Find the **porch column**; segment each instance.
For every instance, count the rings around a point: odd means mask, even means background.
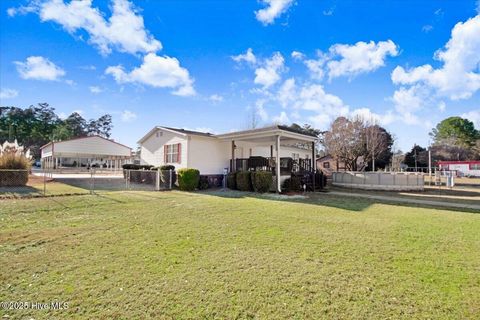
[[[315,146],[315,142],[312,142],[312,161],[313,179],[313,191],[315,191],[316,169],[316,161]]]
[[[233,139],[231,142],[231,159],[230,172],[235,172],[235,142]]]
[[[279,194],[281,191],[280,170],[280,135],[277,135],[276,138],[276,165],[277,191]]]

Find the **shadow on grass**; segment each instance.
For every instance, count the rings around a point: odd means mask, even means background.
[[[302,203],[320,206],[332,207],[349,211],[360,212],[368,209],[371,205],[378,204],[394,205],[399,207],[412,208],[439,209],[458,212],[471,213],[480,213],[480,210],[469,208],[449,207],[446,205],[442,206],[440,203],[437,205],[417,203],[410,203],[402,201],[377,199],[361,198],[354,195],[350,196],[342,196],[331,194],[327,191],[319,192],[309,192],[296,195],[286,195],[270,193],[262,194],[232,190],[216,189],[218,190],[212,190],[199,192],[197,193],[224,198],[253,198],[277,201],[283,201],[297,203]]]
[[[23,197],[28,197],[41,195],[44,191],[31,186],[26,185],[28,186],[18,186],[0,187],[0,199],[2,198]]]

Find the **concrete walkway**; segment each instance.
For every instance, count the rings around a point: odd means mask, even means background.
[[[334,191],[332,191],[327,193],[331,195],[363,198],[377,200],[386,201],[406,203],[415,204],[426,205],[438,207],[445,207],[450,208],[465,209],[480,210],[480,203],[479,205],[460,203],[437,201],[430,200],[412,199],[400,197],[388,196],[375,195],[358,193],[353,193]]]

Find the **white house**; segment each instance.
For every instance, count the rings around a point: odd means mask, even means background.
[[[314,147],[317,137],[294,131],[288,127],[278,125],[263,128],[220,134],[214,134],[160,126],[155,127],[139,140],[141,164],[159,166],[169,164],[173,165],[177,168],[196,168],[204,175],[214,175],[223,174],[225,170],[234,171],[248,168],[249,159],[256,156],[264,157],[270,161],[266,166],[274,171],[274,175],[282,177],[276,182],[279,190],[281,181],[290,176],[290,172],[285,172],[288,167],[290,171],[300,169],[315,170],[315,162],[311,161],[315,152]],[[280,166],[275,166],[274,163],[280,163]]]
[[[103,167],[109,169],[120,169],[123,164],[131,162],[132,156],[132,152],[131,148],[115,141],[104,138],[100,136],[95,135],[93,136],[82,137],[61,141],[52,141],[41,147],[41,158],[42,168],[53,169],[79,169],[94,165]]]
[[[480,160],[475,161],[438,161],[437,164],[440,171],[454,171],[457,176],[461,177],[465,176],[469,176],[480,177]]]

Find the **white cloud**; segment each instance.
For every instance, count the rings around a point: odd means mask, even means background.
[[[305,55],[301,52],[297,51],[293,51],[291,54],[291,57],[295,60],[300,61],[304,59]]]
[[[333,7],[327,10],[325,10],[322,12],[324,16],[332,16],[334,12],[335,8],[336,7]]]
[[[374,71],[385,65],[385,60],[387,56],[398,56],[398,49],[396,45],[393,41],[389,40],[387,41],[380,41],[376,43],[372,41],[368,43],[362,41],[358,42],[354,45],[338,44],[331,46],[328,53],[333,57],[327,62],[326,66],[328,70],[328,75],[330,79],[337,77],[344,76],[352,77],[359,74]],[[340,60],[333,60],[338,56]]]
[[[209,100],[215,103],[218,103],[223,101],[224,100],[223,96],[216,94],[212,94],[209,98]]]
[[[66,3],[62,0],[50,0],[39,4],[38,13],[42,21],[53,21],[61,25],[67,31],[72,34],[81,30],[85,30],[89,35],[89,42],[96,46],[103,55],[109,54],[113,47],[120,51],[133,54],[138,52],[145,53],[154,52],[162,48],[160,41],[156,40],[145,28],[142,16],[137,14],[136,8],[127,0],[113,0],[111,8],[112,12],[111,16],[107,20],[104,15],[98,8],[93,8],[91,0],[77,1],[73,1]]]
[[[122,122],[130,122],[136,119],[137,117],[137,116],[134,112],[127,110],[123,110],[121,114],[121,118]]]
[[[237,55],[231,57],[235,62],[240,63],[244,61],[248,63],[253,65],[257,63],[256,57],[253,53],[253,50],[250,48],[248,48],[246,52],[247,53]]]
[[[278,82],[281,78],[280,73],[285,70],[284,63],[284,59],[282,55],[276,51],[270,59],[266,59],[262,66],[257,68],[255,71],[255,76],[254,83],[261,85],[265,88],[267,88]]]
[[[463,22],[458,22],[452,30],[451,37],[444,49],[436,52],[434,57],[444,63],[441,67],[436,69],[428,64],[407,70],[402,67],[397,66],[392,73],[391,79],[395,84],[410,85],[421,83],[433,89],[438,96],[444,96],[454,100],[470,98],[476,91],[480,90],[480,75],[479,71],[480,59],[480,15]]]
[[[479,14],[480,16],[480,0],[477,0],[476,5],[476,10],[477,14]]]
[[[16,15],[24,15],[29,13],[36,12],[38,9],[34,2],[32,4],[25,6],[21,6],[16,8],[12,7],[7,9],[7,13],[10,17],[14,17]]]
[[[296,97],[296,86],[295,79],[293,78],[288,78],[282,85],[279,90],[277,95],[276,95],[278,100],[282,106],[282,107],[286,107],[290,104],[295,101]]]
[[[256,102],[256,113],[260,118],[263,122],[267,122],[269,118],[268,114],[264,107],[265,100],[261,99]]]
[[[97,86],[90,86],[89,89],[91,93],[98,94],[104,91],[103,90],[103,89]]]
[[[377,123],[380,125],[384,126],[389,124],[393,122],[396,118],[394,114],[390,111],[386,113],[383,115],[373,112],[368,108],[360,108],[353,110],[350,114],[350,116],[354,118],[358,117],[365,120],[370,122],[371,123]]]
[[[293,3],[293,0],[262,0],[266,7],[255,12],[256,18],[259,21],[264,25],[272,24],[276,18],[286,12]]]
[[[276,116],[272,119],[274,123],[279,124],[289,124],[291,122],[286,113],[287,112],[282,111],[279,115]]]
[[[444,112],[446,109],[446,103],[443,101],[441,101],[438,105],[438,109],[440,112]]]
[[[461,114],[462,119],[463,118],[465,118],[473,122],[477,130],[478,129],[480,128],[480,110],[474,110],[469,112]]]
[[[425,25],[422,27],[422,31],[426,33],[428,33],[433,30],[433,26],[431,25]]]
[[[18,91],[13,89],[6,88],[2,88],[0,91],[0,99],[10,99],[14,98],[18,96]]]
[[[46,58],[39,56],[29,56],[25,62],[17,61],[14,62],[16,65],[17,70],[21,78],[25,79],[44,80],[56,81],[60,78],[65,75],[65,71]]]
[[[129,72],[125,72],[123,66],[111,66],[106,69],[105,73],[113,76],[118,83],[135,83],[142,84],[158,88],[169,88],[174,89],[173,94],[183,96],[195,95],[195,91],[193,87],[194,80],[190,77],[188,70],[180,66],[179,62],[176,58],[165,56],[158,56],[153,53],[149,53],[144,57],[143,64]]]

